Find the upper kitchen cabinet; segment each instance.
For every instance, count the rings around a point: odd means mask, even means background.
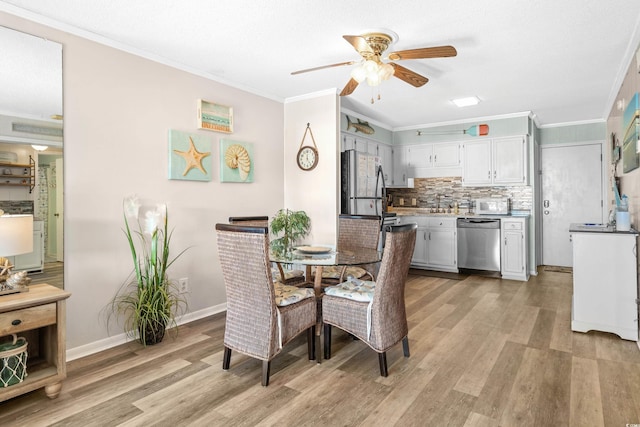
[[[490,139],[463,143],[462,147],[463,155],[463,185],[472,186],[528,185],[527,150],[527,141],[525,136]]]
[[[354,136],[346,133],[342,133],[341,151],[352,149],[359,152],[368,153],[379,157],[383,170],[385,182],[386,185],[391,185],[393,178],[393,159],[392,146],[372,140]]]
[[[454,143],[434,143],[414,145],[408,145],[400,146],[394,149],[394,185],[407,185],[407,178],[425,178],[447,176],[460,176],[462,172],[461,169],[460,144],[456,142]]]

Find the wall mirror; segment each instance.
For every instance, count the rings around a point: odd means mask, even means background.
[[[9,28],[0,26],[0,50],[2,57],[0,64],[0,164],[33,164],[32,173],[33,178],[25,185],[22,180],[4,176],[4,172],[15,173],[15,168],[0,168],[0,208],[10,213],[24,212],[31,204],[37,227],[42,227],[42,246],[34,249],[34,253],[22,255],[15,261],[16,269],[23,267],[35,283],[47,282],[55,286],[63,287],[63,118],[62,59],[62,44]],[[44,268],[40,271],[34,264],[39,255],[44,262]]]

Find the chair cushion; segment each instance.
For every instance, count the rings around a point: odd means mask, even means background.
[[[294,278],[303,277],[305,273],[303,270],[291,270],[283,269],[284,273],[284,281]],[[272,278],[273,276],[274,280],[280,280],[280,273],[277,267],[276,267],[272,269]]]
[[[339,266],[327,266],[323,268],[322,277],[329,279],[340,279],[343,267]],[[367,271],[363,268],[350,266],[346,268],[344,275],[345,278],[351,276],[358,279],[366,275]]]
[[[314,290],[311,288],[302,288],[283,284],[280,282],[274,282],[275,298],[277,306],[284,306],[292,304],[300,301],[306,298],[311,298],[315,296]]]
[[[337,285],[326,287],[324,291],[326,295],[330,295],[349,299],[361,302],[369,302],[373,300],[375,288],[375,281],[362,281],[357,279],[353,279],[350,281],[344,282]]]

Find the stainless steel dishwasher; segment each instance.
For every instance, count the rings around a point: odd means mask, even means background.
[[[500,271],[500,219],[470,218],[460,218],[457,220],[458,246],[458,267],[464,269],[470,269],[492,271]]]

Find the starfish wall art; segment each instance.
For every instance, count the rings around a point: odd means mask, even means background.
[[[169,179],[176,180],[212,181],[212,166],[211,149],[212,143],[210,139],[204,136],[173,130],[169,130]]]

